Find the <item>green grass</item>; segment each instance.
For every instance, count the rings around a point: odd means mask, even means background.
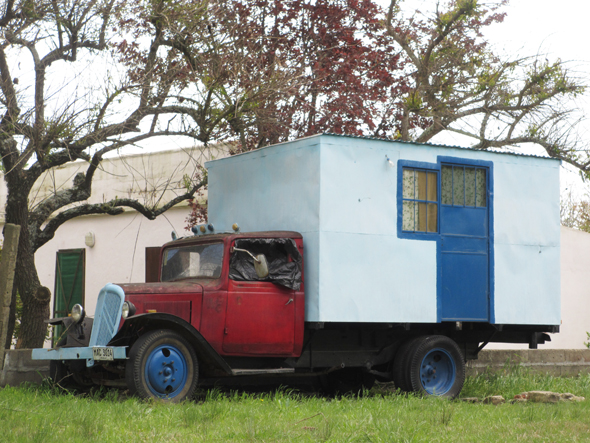
[[[102,390],[89,395],[72,395],[48,383],[41,386],[8,387],[0,390],[0,441],[5,442],[212,442],[245,441],[275,442],[280,441],[307,442],[420,442],[424,441],[457,442],[499,442],[516,441],[535,442],[590,441],[590,376],[563,378],[529,375],[517,369],[508,375],[485,375],[467,379],[462,397],[473,396],[502,395],[508,399],[521,392],[529,390],[548,390],[573,393],[589,399],[579,403],[539,404],[505,404],[497,406],[406,395],[375,388],[362,398],[348,397],[333,399],[286,390],[256,394],[237,391],[223,392],[216,390],[199,392],[196,400],[177,405],[128,398],[116,390]]]

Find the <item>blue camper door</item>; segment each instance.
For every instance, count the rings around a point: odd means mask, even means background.
[[[442,163],[441,168],[441,190],[439,263],[440,269],[439,305],[441,321],[489,321],[490,308],[489,303],[489,234],[488,169],[471,165],[449,164]]]

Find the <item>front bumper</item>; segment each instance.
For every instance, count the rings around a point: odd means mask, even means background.
[[[93,367],[96,361],[110,361],[126,359],[126,346],[96,346],[94,347],[77,347],[41,348],[32,349],[31,359],[36,360],[86,360],[86,367]],[[112,350],[112,359],[111,352],[108,350]]]
[[[52,349],[32,349],[31,359],[35,360],[86,360],[86,367],[93,367],[96,360],[107,361],[126,359],[126,346],[107,346],[118,330],[122,311],[122,307],[125,297],[124,291],[118,285],[107,284],[100,292],[98,297],[95,316],[92,322],[85,321],[81,324],[72,323],[73,319],[63,318],[53,320],[49,323],[62,323],[68,328],[67,341],[63,344],[60,339],[60,346]],[[90,336],[90,340],[86,342],[88,335],[88,327],[91,323],[92,329]]]

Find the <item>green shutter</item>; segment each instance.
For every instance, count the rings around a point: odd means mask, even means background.
[[[73,250],[57,251],[56,264],[54,299],[54,317],[66,317],[71,312],[71,308],[78,303],[84,305],[85,267],[85,249],[77,249]],[[60,327],[55,332],[54,338],[58,338],[62,332]]]

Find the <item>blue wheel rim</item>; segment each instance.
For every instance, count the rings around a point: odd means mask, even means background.
[[[147,359],[145,367],[145,378],[148,388],[156,397],[165,398],[172,398],[177,396],[183,389],[186,383],[188,374],[186,359],[180,350],[174,346],[168,345],[160,345],[151,352]]]
[[[427,353],[422,362],[420,368],[420,380],[423,387],[426,392],[431,395],[443,395],[448,392],[455,383],[456,375],[456,369],[455,362],[449,352],[441,348],[435,348]]]

